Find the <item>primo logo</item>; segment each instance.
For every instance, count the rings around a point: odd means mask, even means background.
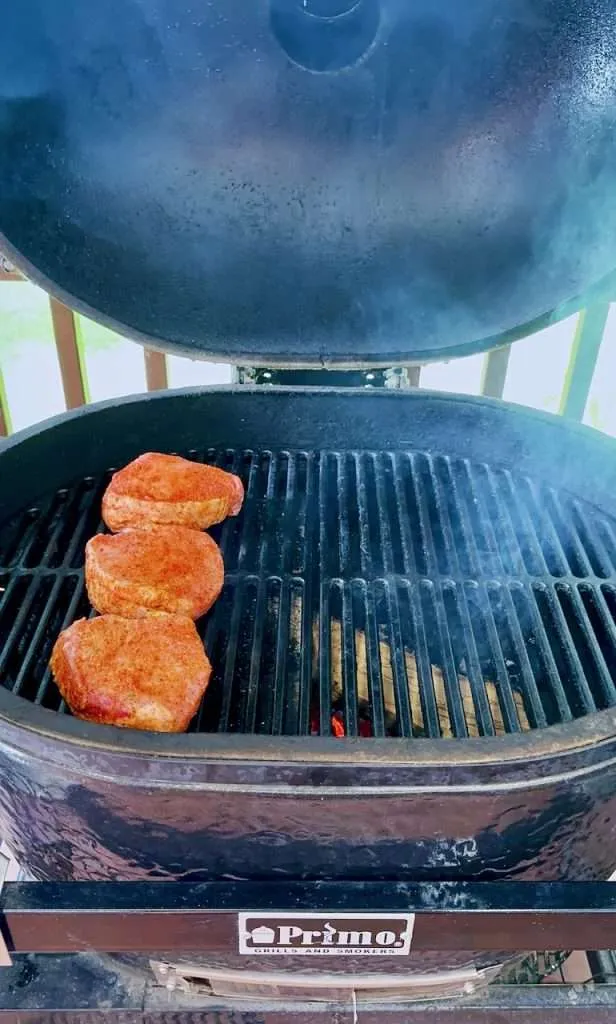
[[[290,913],[275,913],[267,914],[255,912],[239,914],[239,953],[245,955],[396,956],[409,955],[415,915],[393,914],[341,914],[333,916],[301,915]]]

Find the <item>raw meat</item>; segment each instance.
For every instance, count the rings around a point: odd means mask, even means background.
[[[151,529],[128,529],[114,535],[97,534],[86,544],[86,586],[91,603],[98,612],[137,617],[165,612],[197,619],[209,609],[220,594],[224,581],[224,568],[222,556],[216,542],[207,534],[179,526],[159,526]]]
[[[103,497],[102,512],[104,523],[114,532],[130,527],[139,527],[149,524],[178,524],[200,531],[240,512],[244,497],[244,487],[239,477],[218,468],[201,464],[175,456],[157,453],[145,453],[114,475]]]
[[[90,620],[80,619],[59,635],[53,650],[50,664],[57,685],[70,710],[78,717],[95,723],[158,732],[185,732],[199,706],[209,682],[211,667],[193,622],[185,617],[165,616],[155,619],[125,619],[111,614]]]

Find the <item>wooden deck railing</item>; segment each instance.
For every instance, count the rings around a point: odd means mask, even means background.
[[[66,409],[72,409],[88,403],[89,399],[88,383],[81,336],[79,315],[55,298],[49,296],[49,302],[52,328],[65,400]],[[151,391],[168,388],[168,376],[166,358],[164,354],[150,350],[144,349],[145,378],[147,389]],[[10,431],[10,412],[8,408],[1,367],[0,368],[0,436],[6,436]],[[0,283],[27,280],[0,253]]]
[[[577,325],[569,361],[562,385],[559,412],[574,421],[583,419],[597,361],[605,331],[610,304],[604,300],[578,313]],[[72,409],[89,402],[88,380],[80,331],[80,317],[57,299],[50,297],[49,301],[53,333],[64,394],[66,409]],[[511,345],[506,345],[487,354],[484,359],[480,390],[483,395],[498,398],[502,398],[507,382]],[[144,349],[144,371],[146,387],[150,391],[167,388],[169,384],[167,361],[164,354]],[[6,397],[2,371],[0,366],[0,437],[11,433],[11,419]],[[0,254],[0,283],[8,281],[25,281],[22,275]],[[420,368],[415,371],[414,382],[420,387]]]

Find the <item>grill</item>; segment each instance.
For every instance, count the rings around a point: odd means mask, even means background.
[[[48,910],[57,909],[70,948],[94,948],[88,929],[150,971],[140,954],[161,953],[157,978],[199,986],[200,978],[233,998],[247,979],[252,993],[469,993],[509,959],[509,926],[474,880],[497,894],[526,942],[528,923],[560,942],[559,890],[544,881],[607,879],[616,866],[616,447],[595,434],[498,404],[415,394],[401,390],[415,379],[414,365],[498,347],[577,308],[588,287],[608,302],[614,267],[614,84],[602,71],[616,27],[613,1],[535,3],[531,19],[493,2],[406,5],[399,0],[209,0],[197,16],[186,0],[112,4],[114,17],[101,18],[93,3],[53,4],[28,0],[25,16],[8,19],[0,50],[0,240],[16,265],[64,302],[161,351],[218,358],[238,365],[239,380],[278,386],[170,393],[109,404],[35,429],[0,447],[0,834],[44,900],[43,913],[23,914],[28,946],[55,950]],[[99,503],[111,470],[145,451],[174,451],[235,471],[248,492],[241,515],[215,531],[226,565],[225,589],[200,630],[215,673],[188,735],[163,735],[93,726],[72,717],[55,689],[47,665],[53,642],[71,620],[90,614],[82,573],[86,540],[102,528]],[[380,958],[379,932],[344,931],[345,912],[414,907],[410,890],[428,912],[409,952]],[[89,883],[196,882],[163,888],[171,913],[131,915],[138,899],[151,900],[157,886],[106,886],[105,904],[118,900],[120,936],[103,905],[88,903],[81,930],[56,882],[87,883],[73,892],[97,899]],[[286,909],[318,924],[293,932],[332,959],[308,961],[301,982],[259,911]],[[612,914],[615,900],[575,890],[568,923],[588,922],[603,899]],[[87,989],[90,1006],[116,1006],[118,988]],[[591,330],[575,347],[589,378],[595,358]],[[153,946],[175,936],[177,964]],[[537,884],[516,904],[514,879]],[[14,984],[28,1001],[30,964]],[[431,1003],[424,1016],[449,1016],[448,1009]],[[361,935],[330,948],[333,933]],[[454,911],[449,925],[439,917],[444,899]],[[483,1006],[486,1018],[500,1015],[498,1002]],[[492,932],[483,946],[472,921]],[[140,1013],[149,1014],[148,997],[139,995]]]
[[[300,736],[344,731],[345,737],[464,738],[540,729],[616,705],[616,521],[589,503],[528,476],[482,462],[431,454],[417,449],[389,451],[290,451],[209,449],[185,451],[181,454],[240,473],[247,491],[243,513],[212,531],[223,552],[227,574],[223,594],[200,628],[214,668],[213,680],[190,731]],[[58,631],[80,616],[91,614],[83,580],[84,544],[102,526],[99,505],[109,472],[52,493],[5,523],[1,531],[0,671],[5,689],[48,710],[68,713],[46,667]]]
[[[496,403],[385,389],[239,388],[168,393],[114,402],[63,417],[7,442],[1,453],[3,477],[13,485],[0,491],[0,717],[0,830],[26,874],[36,881],[167,880],[259,885],[270,882],[373,884],[484,880],[606,879],[613,870],[613,823],[616,818],[616,462],[613,443],[590,431]],[[74,719],[60,700],[47,666],[59,630],[90,610],[83,580],[84,547],[101,525],[101,498],[112,471],[146,450],[168,450],[239,473],[247,491],[242,513],[212,531],[223,552],[226,573],[223,594],[199,627],[215,673],[188,735],[159,735],[100,727]],[[370,969],[383,981],[401,971],[456,990],[477,970],[485,982],[508,958],[507,952],[452,948],[412,950],[409,962],[378,961]],[[185,948],[175,962],[184,978],[212,970],[279,975],[282,961],[272,954],[240,956],[233,941],[204,957]],[[333,956],[327,970],[347,977],[364,970],[354,956]],[[149,969],[136,950],[135,967]]]

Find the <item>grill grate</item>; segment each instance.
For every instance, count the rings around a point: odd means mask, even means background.
[[[567,721],[616,704],[616,521],[576,498],[499,468],[417,452],[238,452],[209,450],[188,455],[239,473],[247,489],[243,513],[212,531],[224,554],[227,580],[220,600],[199,626],[214,668],[213,680],[191,730],[297,735],[342,733],[349,736],[464,737],[517,732]],[[46,665],[57,633],[77,617],[91,614],[82,578],[85,540],[102,528],[99,506],[108,475],[59,492],[5,524],[0,533],[0,671],[3,685],[24,699],[66,713]]]

